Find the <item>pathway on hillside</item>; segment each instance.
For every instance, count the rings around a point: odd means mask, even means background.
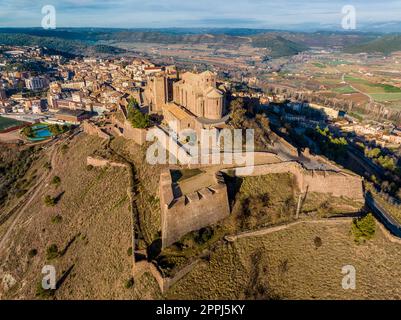
[[[55,166],[55,162],[57,147],[63,140],[56,138],[53,142],[52,146],[49,147],[52,148],[50,159],[51,161],[51,170],[40,179],[40,181],[31,188],[28,192],[28,194],[32,193],[25,201],[25,202],[21,208],[17,210],[14,220],[8,228],[4,235],[0,241],[0,251],[4,249],[4,246],[12,233],[15,227],[26,210],[32,202],[34,198],[36,198],[42,189],[42,185],[46,182],[51,175]],[[65,140],[70,140],[81,132],[81,130],[76,130],[72,135],[68,136]],[[12,211],[21,204],[19,203],[8,212]]]
[[[232,242],[242,238],[261,236],[284,230],[301,224],[335,224],[344,223],[352,221],[353,217],[344,217],[346,218],[340,217],[342,218],[328,218],[324,219],[306,220],[301,220],[281,225],[269,227],[254,231],[250,231],[237,234],[238,235],[226,236],[225,238],[227,241]]]

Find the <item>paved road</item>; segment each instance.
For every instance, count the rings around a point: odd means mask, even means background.
[[[351,157],[355,158],[355,161],[358,161],[364,169],[372,175],[373,174],[377,176],[378,177],[383,177],[385,174],[385,170],[384,170],[378,165],[368,158],[360,151],[356,148],[349,144],[348,147],[348,151]]]
[[[326,163],[322,163],[312,159],[306,158],[306,157],[302,155],[298,156],[294,156],[285,145],[278,141],[274,143],[274,145],[269,149],[272,151],[276,153],[281,160],[286,161],[297,161],[303,164],[304,167],[310,170],[320,170],[339,171],[339,169],[332,165]]]
[[[365,196],[366,205],[371,209],[375,215],[384,225],[392,234],[400,238],[401,238],[401,224],[392,217],[377,201],[373,198],[371,194],[367,193]]]
[[[378,204],[370,194],[365,194],[365,201],[367,206],[370,207],[375,215],[393,235],[401,238],[401,224],[396,221],[383,207]],[[277,141],[274,145],[273,149],[283,161],[288,161],[295,160],[301,162],[307,169],[314,170],[331,170],[338,171],[338,169],[333,166],[326,164],[321,164],[316,161],[302,157],[296,157],[291,154],[288,150],[285,145],[278,142]],[[372,163],[367,163],[372,166]]]

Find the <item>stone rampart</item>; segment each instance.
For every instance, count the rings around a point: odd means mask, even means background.
[[[83,125],[83,128],[84,132],[90,135],[93,135],[98,136],[103,139],[107,139],[111,138],[104,132],[95,124],[89,121],[84,121],[82,125]]]
[[[146,141],[147,129],[133,128],[132,126],[127,119],[124,119],[124,121],[119,120],[115,115],[112,115],[111,119],[114,126],[115,130],[118,130],[119,134],[118,135],[122,136],[127,139],[132,140],[136,143],[140,145],[143,145]]]
[[[297,184],[301,192],[307,192],[328,193],[338,197],[345,197],[358,200],[364,200],[362,182],[362,178],[356,175],[344,172],[325,171],[309,170],[305,169],[302,165],[295,161],[290,161],[286,162],[251,167],[237,168],[233,169],[236,176],[256,176],[265,175],[273,173],[292,173],[296,178]]]
[[[183,236],[188,233],[216,223],[228,216],[230,212],[226,185],[221,172],[216,173],[214,179],[214,183],[210,186],[189,194],[176,197],[174,196],[172,178],[169,170],[161,174],[160,183],[160,197],[161,209],[162,231],[162,247],[165,248],[177,241]]]

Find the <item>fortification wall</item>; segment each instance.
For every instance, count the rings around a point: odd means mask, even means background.
[[[133,275],[134,279],[139,279],[145,272],[149,272],[153,276],[157,283],[162,293],[164,293],[177,282],[187,275],[188,273],[192,271],[195,266],[199,263],[198,259],[190,263],[180,270],[172,277],[164,277],[158,269],[152,262],[144,261],[137,262],[133,269]]]
[[[193,193],[176,198],[172,189],[172,180],[170,171],[161,173],[160,186],[161,217],[162,223],[162,247],[164,248],[179,240],[183,236],[188,233],[216,223],[228,216],[230,212],[228,200],[227,189],[223,178],[220,172],[216,173],[214,184],[207,188],[203,188]]]
[[[123,122],[119,120],[113,115],[112,115],[111,119],[113,124],[115,127],[115,129],[119,131],[119,134],[127,139],[132,140],[136,143],[140,145],[143,145],[146,141],[147,129],[133,128],[126,118]]]
[[[98,136],[103,139],[109,139],[109,136],[104,132],[97,126],[93,123],[88,121],[84,121],[83,124],[83,128],[84,132],[90,135],[94,135]]]
[[[342,172],[320,171],[308,170],[303,167],[297,162],[293,161],[294,162],[285,162],[244,168],[235,168],[235,175],[240,176],[254,176],[265,175],[273,173],[290,173],[295,176],[299,188],[301,192],[307,192],[328,193],[338,197],[346,197],[359,200],[363,199],[362,177]]]
[[[319,163],[323,163],[327,165],[337,171],[341,171],[342,170],[340,166],[333,161],[330,160],[323,156],[319,155],[311,154],[309,148],[306,148],[302,153],[302,155],[306,158]]]

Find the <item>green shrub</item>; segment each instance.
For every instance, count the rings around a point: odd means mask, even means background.
[[[201,245],[205,243],[210,240],[213,236],[214,232],[212,228],[208,227],[207,228],[203,228],[199,230],[195,240],[197,244]]]
[[[53,244],[47,248],[46,253],[47,260],[51,260],[57,258],[59,255],[59,251],[57,245]]]
[[[29,138],[32,138],[34,135],[34,131],[31,126],[27,126],[29,127],[25,127],[22,131],[25,136]]]
[[[52,207],[50,206],[55,206],[56,204],[56,200],[55,198],[50,196],[51,195],[46,195],[44,199],[44,202],[46,205]]]
[[[58,224],[62,222],[62,216],[58,215],[57,215],[53,217],[52,216],[51,222],[54,224]]]
[[[129,249],[128,247],[127,254],[128,256],[132,256],[133,252],[133,250],[131,246]]]
[[[356,219],[353,220],[351,230],[353,235],[356,242],[361,243],[366,241],[372,239],[375,233],[376,229],[376,223],[374,218],[372,214],[370,213],[364,217]]]
[[[133,287],[134,283],[134,279],[132,277],[130,278],[125,282],[124,287],[127,289],[129,289]]]
[[[55,290],[49,289],[48,290],[44,289],[41,282],[40,281],[37,285],[36,292],[36,297],[43,299],[48,299],[54,296]]]
[[[61,182],[61,181],[60,177],[56,176],[55,175],[52,179],[51,183],[56,186],[59,186]]]
[[[320,237],[316,236],[314,240],[314,244],[316,248],[317,249],[321,247],[323,243],[322,244],[322,239]]]
[[[61,146],[61,150],[62,154],[66,154],[69,148],[70,147],[66,144],[64,144]]]
[[[31,249],[28,253],[28,257],[31,258],[35,257],[37,254],[37,249]]]

